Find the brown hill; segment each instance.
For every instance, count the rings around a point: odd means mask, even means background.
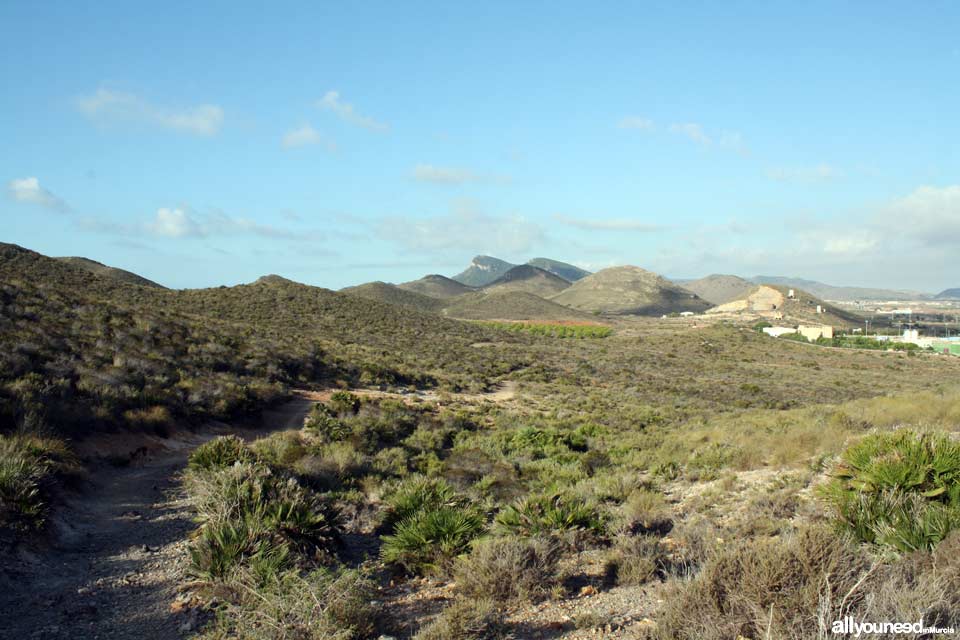
[[[743,297],[756,287],[755,284],[737,276],[714,274],[695,280],[678,283],[684,288],[694,293],[711,304],[718,305]]]
[[[767,285],[759,285],[754,287],[744,295],[736,299],[709,309],[708,314],[729,314],[750,317],[756,317],[787,324],[809,323],[826,324],[834,326],[855,326],[863,323],[863,318],[853,313],[830,304],[802,290],[783,286]]]
[[[605,269],[577,281],[565,290],[549,299],[555,302],[582,311],[621,315],[659,315],[683,311],[703,312],[711,305],[691,292],[669,281],[655,273],[633,266],[624,266]]]

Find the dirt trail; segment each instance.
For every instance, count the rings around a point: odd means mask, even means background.
[[[195,612],[176,603],[178,585],[183,581],[187,555],[187,538],[195,526],[179,488],[178,477],[192,448],[224,432],[235,432],[249,439],[271,431],[298,428],[314,402],[301,396],[272,411],[265,412],[261,428],[236,431],[222,426],[170,442],[170,448],[127,468],[100,468],[93,473],[88,487],[57,511],[53,547],[32,553],[24,548],[5,559],[0,571],[0,638],[47,639],[76,638],[174,640],[190,634],[197,624]]]
[[[514,399],[517,394],[517,382],[508,380],[501,383],[495,390],[484,393],[473,393],[440,392],[432,390],[418,390],[414,392],[399,393],[372,389],[349,389],[349,392],[359,396],[367,397],[400,399],[405,402],[441,402],[448,397],[461,402],[479,402],[488,401],[500,403]],[[328,389],[320,391],[300,390],[296,391],[303,398],[318,402],[327,402],[338,389]]]

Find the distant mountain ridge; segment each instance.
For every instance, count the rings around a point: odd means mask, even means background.
[[[950,288],[941,292],[934,297],[937,299],[960,299],[960,288]]]
[[[863,287],[835,286],[815,281],[792,277],[774,276],[754,276],[748,280],[756,284],[768,284],[799,288],[817,297],[828,300],[848,301],[863,300],[921,300],[930,298],[931,294],[915,291]]]
[[[507,273],[510,269],[520,266],[491,256],[479,255],[473,258],[470,265],[462,272],[452,277],[453,280],[472,287],[483,287],[490,284]],[[590,274],[590,272],[571,264],[547,258],[540,257],[529,260],[526,264],[551,273],[569,282],[574,282]]]
[[[462,272],[452,277],[453,280],[472,287],[482,287],[495,281],[516,265],[490,256],[478,255],[473,258],[470,265]]]
[[[585,277],[592,273],[574,265],[546,258],[534,258],[525,264],[542,269],[560,277],[572,283]]]
[[[570,286],[570,282],[552,273],[528,264],[515,266],[497,279],[483,288],[485,292],[500,291],[522,291],[543,297],[548,297],[560,292]]]

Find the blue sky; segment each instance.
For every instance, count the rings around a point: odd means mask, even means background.
[[[790,275],[839,283],[937,290],[960,283],[960,5],[951,2],[669,3],[354,3],[350,6],[315,3],[128,3],[8,2],[0,3],[0,185],[0,238],[51,255],[84,255],[177,287],[235,284],[270,272],[331,289],[370,280],[405,281],[430,272],[456,274],[479,252],[514,261],[545,255],[593,269],[631,263],[678,278],[718,273]]]

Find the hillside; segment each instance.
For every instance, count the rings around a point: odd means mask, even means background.
[[[525,263],[527,264],[542,269],[560,277],[570,282],[574,282],[591,274],[590,272],[570,264],[546,258],[535,258]]]
[[[832,305],[800,289],[769,285],[760,285],[752,288],[746,295],[708,310],[708,314],[728,314],[745,315],[749,317],[760,317],[783,324],[813,323],[837,326],[849,326],[862,324],[863,320],[860,316]],[[794,297],[790,299],[789,294],[792,289]],[[819,305],[821,313],[816,312]]]
[[[696,295],[656,274],[634,266],[606,268],[580,280],[550,299],[556,303],[583,311],[611,314],[636,315],[659,315],[683,311],[702,312],[711,306]]]
[[[521,265],[511,269],[498,279],[482,288],[487,292],[506,291],[521,291],[529,293],[545,298],[556,294],[570,286],[570,282],[552,273],[530,265]]]
[[[822,299],[842,301],[871,300],[919,300],[929,298],[929,294],[921,292],[878,288],[842,286],[834,286],[815,281],[789,277],[773,276],[754,276],[748,280],[756,284],[768,284],[801,289],[812,295]]]
[[[479,255],[474,257],[467,269],[451,278],[462,284],[472,287],[482,287],[495,281],[516,265],[507,262],[490,256]]]
[[[943,291],[936,295],[936,299],[960,299],[960,288],[951,288]]]
[[[468,294],[458,299],[443,311],[446,315],[457,318],[479,320],[527,320],[550,321],[597,321],[594,316],[571,309],[523,291],[502,291],[488,293],[480,292]]]
[[[751,291],[756,285],[737,276],[729,275],[714,274],[696,280],[677,282],[684,288],[694,293],[713,305],[719,305],[739,298]]]
[[[132,272],[117,268],[108,266],[96,261],[81,257],[57,257],[55,259],[75,267],[86,270],[98,276],[111,279],[130,284],[158,288],[165,288],[157,283]]]
[[[444,306],[444,300],[401,288],[395,285],[378,281],[345,288],[339,292],[368,299],[428,312],[437,312]]]
[[[441,299],[452,298],[475,290],[474,288],[463,284],[445,276],[437,274],[431,274],[414,281],[402,283],[396,286],[402,289]]]

